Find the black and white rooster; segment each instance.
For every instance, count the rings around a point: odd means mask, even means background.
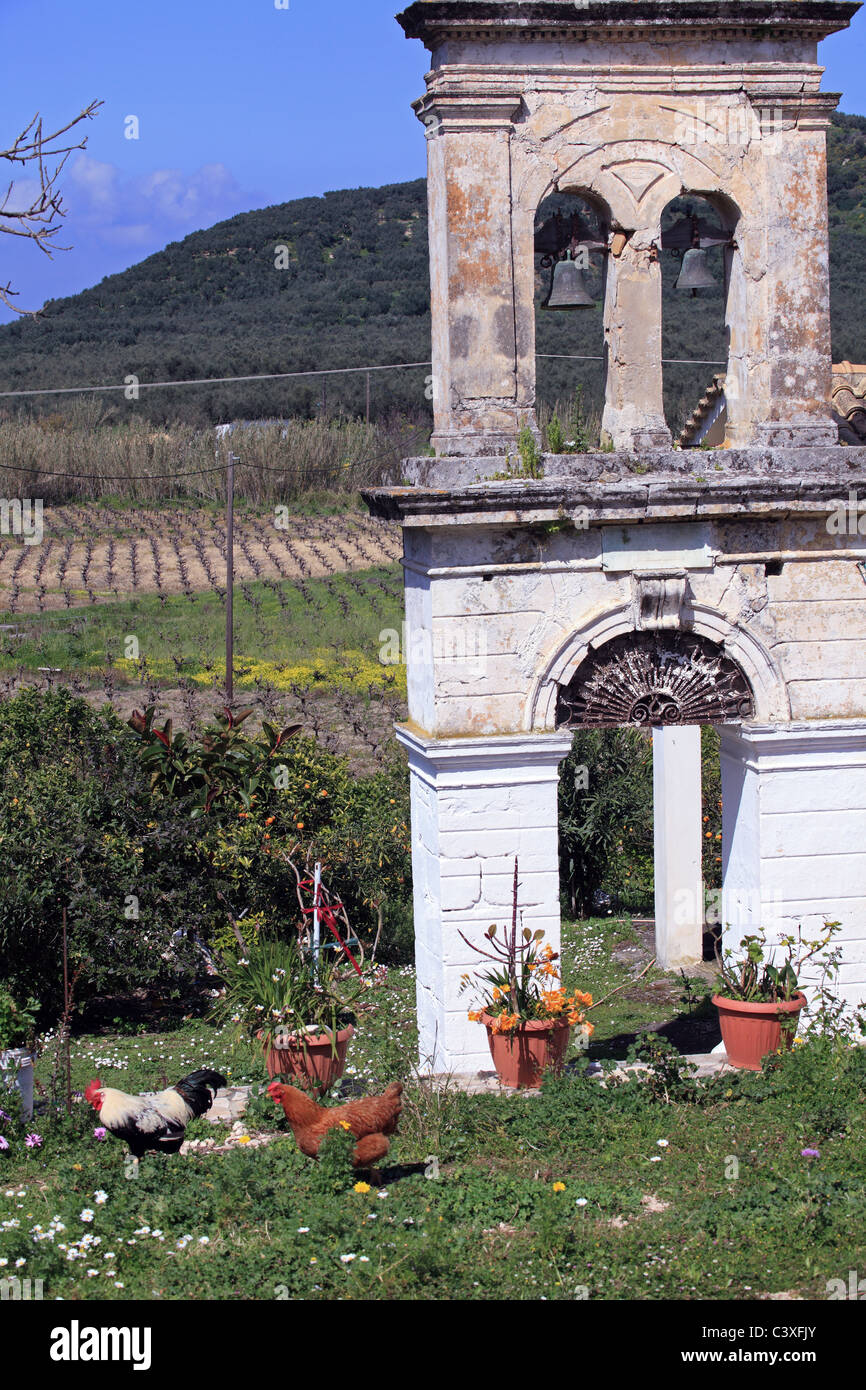
[[[156,1094],[135,1096],[115,1089],[104,1087],[99,1079],[91,1080],[84,1093],[85,1099],[97,1112],[100,1125],[127,1144],[136,1164],[148,1149],[168,1154],[177,1153],[184,1140],[186,1127],[192,1119],[205,1114],[211,1107],[217,1090],[227,1085],[226,1078],[216,1071],[201,1068],[181,1080],[176,1085]]]

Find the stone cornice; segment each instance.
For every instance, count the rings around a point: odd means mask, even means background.
[[[559,99],[570,94],[581,96],[586,91],[622,91],[705,96],[709,90],[719,94],[746,92],[752,100],[833,98],[819,89],[823,68],[816,63],[754,61],[718,65],[694,63],[563,62],[553,67],[549,62],[533,63],[527,54],[520,63],[450,63],[427,73],[427,95],[448,99],[472,92],[479,99],[486,96],[501,99],[514,95],[552,95]]]
[[[845,28],[860,7],[859,0],[585,0],[585,4],[569,0],[418,0],[397,17],[408,37],[421,39],[432,52],[451,39],[540,41],[546,39],[588,41],[612,36],[624,40],[644,39],[658,32],[666,41],[698,36],[702,38],[763,37],[770,35],[775,39],[807,37],[816,41]]]
[[[830,476],[811,473],[789,476],[748,474],[715,478],[649,475],[601,483],[559,476],[538,480],[509,479],[449,488],[417,486],[366,490],[361,494],[374,515],[409,526],[432,527],[442,525],[523,525],[562,521],[580,515],[581,526],[703,519],[736,520],[741,519],[768,520],[794,516],[827,516],[841,503],[847,503],[851,490],[866,503],[866,449],[839,450],[850,463],[859,455],[859,466]]]

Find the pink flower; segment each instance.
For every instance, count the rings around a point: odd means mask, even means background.
[[[0,1151],[8,1150],[9,1146],[8,1140],[4,1137],[0,1135]]]
[[[103,1127],[96,1127],[93,1132],[93,1137],[98,1141],[104,1141],[107,1136],[107,1130]]]
[[[26,1146],[30,1148],[38,1148],[42,1146],[43,1140],[38,1134],[33,1133],[26,1136],[25,1141]]]
[[[809,1158],[820,1158],[820,1151],[813,1148],[804,1148],[801,1152],[801,1156]]]

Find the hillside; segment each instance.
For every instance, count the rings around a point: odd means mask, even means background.
[[[243,214],[167,246],[162,252],[76,296],[48,303],[41,317],[0,327],[0,389],[33,388],[122,381],[130,372],[147,382],[426,360],[430,352],[425,182],[328,193]],[[835,358],[866,359],[866,341],[861,304],[866,283],[866,117],[836,116],[829,137],[833,349]],[[133,410],[157,420],[179,419],[200,424],[233,418],[316,414],[323,407],[321,380],[198,387],[145,393],[135,406],[113,396],[101,398],[116,419]],[[715,359],[723,355],[721,292],[703,296],[699,313],[691,297],[672,291],[679,263],[665,255],[665,357]],[[573,314],[538,314],[538,350],[542,353],[601,354],[601,309]],[[423,369],[373,377],[373,415],[396,410],[417,414],[426,410]],[[548,401],[569,392],[581,380],[595,402],[601,390],[601,363],[539,362],[539,391]],[[671,366],[666,375],[669,415],[676,416],[694,400],[713,368]],[[364,377],[326,379],[324,407],[329,412],[360,413],[364,403]],[[64,398],[47,399],[38,408],[52,412],[64,409]],[[285,269],[275,268],[277,248],[284,247]]]

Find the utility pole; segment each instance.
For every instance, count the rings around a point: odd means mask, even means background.
[[[234,463],[240,460],[229,450],[227,468],[227,538],[226,561],[226,699],[229,710],[233,707],[233,604],[234,558],[233,552],[234,536]]]
[[[71,1117],[72,1111],[71,1054],[70,1045],[70,1034],[72,1003],[68,972],[67,909],[64,904],[62,911],[62,942],[63,964],[64,1010],[61,1028],[65,1058],[66,1114]]]
[[[366,372],[366,422],[369,426],[370,420],[371,387],[371,376],[370,372]]]

